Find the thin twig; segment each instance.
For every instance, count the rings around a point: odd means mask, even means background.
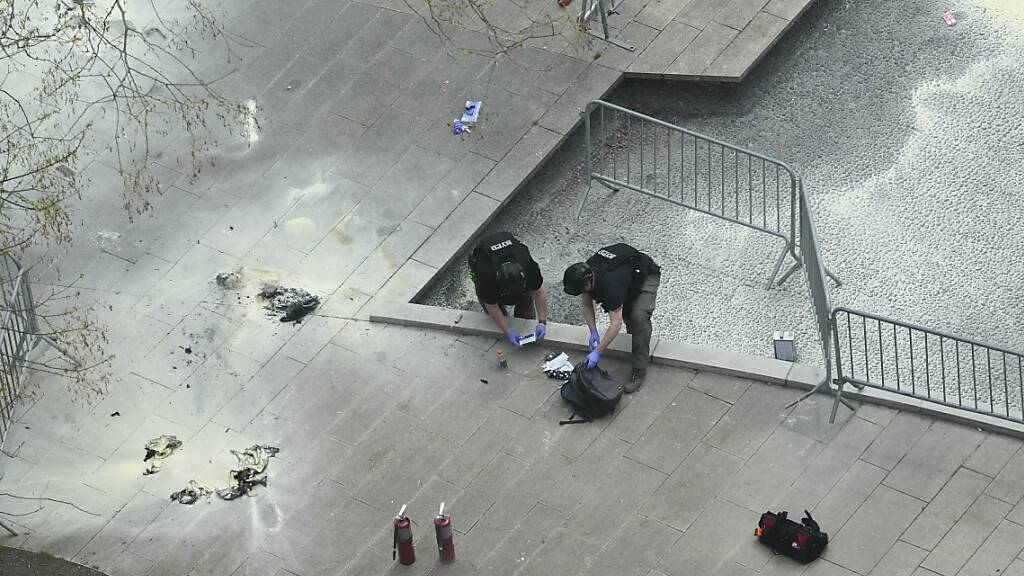
[[[36,497],[29,497],[11,494],[4,492],[0,492],[0,496],[4,496],[16,499],[23,500],[48,501],[67,505],[89,515],[96,517],[100,517],[102,515],[84,509],[71,502],[53,498],[40,496]]]
[[[23,517],[31,515],[36,513],[44,509],[43,505],[39,505],[39,507],[33,511],[22,513],[13,513],[2,511],[0,511],[0,515],[8,517]]]

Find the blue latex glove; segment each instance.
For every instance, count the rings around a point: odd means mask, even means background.
[[[520,337],[518,332],[514,330],[509,330],[506,334],[507,339],[517,348],[521,348],[523,346],[519,343]]]
[[[592,369],[597,366],[601,353],[596,350],[593,350],[587,355],[586,360],[586,369]]]
[[[589,342],[589,348],[592,352],[600,342],[600,338],[599,334],[596,330],[592,329],[590,333]]]
[[[535,330],[535,335],[537,340],[543,340],[546,334],[546,328],[544,324],[538,323]]]

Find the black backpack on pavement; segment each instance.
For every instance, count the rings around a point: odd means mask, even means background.
[[[622,386],[615,381],[609,374],[598,366],[588,370],[582,363],[574,368],[569,378],[561,387],[561,397],[572,406],[574,411],[569,419],[559,421],[559,425],[589,422],[613,412],[622,397]]]

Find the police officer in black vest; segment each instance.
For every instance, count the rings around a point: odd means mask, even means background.
[[[660,280],[660,268],[651,257],[624,243],[619,243],[601,249],[585,262],[573,264],[565,270],[563,282],[566,294],[581,296],[584,319],[590,329],[589,347],[591,351],[586,360],[588,369],[596,366],[601,355],[619,332],[623,321],[632,337],[632,370],[630,381],[624,388],[625,393],[633,393],[642,385],[650,360],[651,322]],[[609,315],[610,326],[602,338],[597,332],[594,302],[598,302]]]
[[[482,238],[469,257],[470,275],[475,285],[477,297],[485,310],[514,346],[520,347],[520,335],[507,324],[507,306],[514,306],[514,317],[529,319],[540,318],[534,332],[538,341],[545,337],[548,309],[546,291],[538,264],[533,259],[527,247],[508,232],[498,232]]]

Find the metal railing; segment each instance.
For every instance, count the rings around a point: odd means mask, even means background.
[[[0,446],[2,446],[8,429],[14,418],[15,408],[21,389],[21,385],[25,376],[25,359],[35,343],[34,334],[38,332],[32,310],[32,296],[23,270],[17,261],[8,256],[3,258],[3,271],[2,286],[3,296],[2,309],[3,317],[0,335]]]
[[[35,305],[26,271],[17,260],[4,254],[0,280],[2,327],[0,331],[0,448],[4,445],[9,428],[14,419],[17,402],[22,392],[22,387],[29,374],[28,357],[37,344],[43,342],[52,346],[77,366],[79,362],[66,350],[50,337],[41,333],[35,312]]]
[[[838,307],[831,314],[836,371],[837,397],[841,396],[844,383],[872,387],[956,408],[1018,422],[1024,422],[1024,354],[1011,350],[867,312]]]
[[[768,289],[773,285],[787,253],[799,264],[800,259],[796,251],[796,222],[798,201],[798,178],[785,163],[717,140],[607,102],[597,100],[591,102],[582,113],[584,121],[588,187],[578,209],[582,212],[590,191],[590,183],[595,181],[613,190],[625,188],[778,237],[784,242],[768,281]]]
[[[821,343],[826,373],[826,382],[831,382],[832,363],[829,347],[832,332],[830,328],[832,304],[828,275],[821,259],[816,226],[801,182],[799,186],[800,226],[800,254],[802,266],[810,292],[812,308],[815,318]]]
[[[616,10],[622,5],[625,0],[617,0],[613,5],[612,0],[582,0],[580,13],[577,19],[578,23],[585,28],[588,33],[596,37],[632,52],[636,50],[635,45],[626,41],[620,40],[612,37],[608,22],[608,17],[619,12]],[[597,34],[589,29],[589,22],[593,19],[595,15],[599,15],[601,22],[603,34]]]
[[[825,366],[825,378],[792,406],[816,392],[834,390],[835,400],[829,421],[834,421],[840,401],[853,408],[842,396],[845,385],[876,388],[960,409],[1017,422],[1024,422],[1024,353],[865,312],[833,307],[829,279],[842,284],[825,266],[814,217],[800,178],[784,163],[618,106],[597,100],[581,112],[585,128],[587,185],[576,218],[580,216],[595,181],[613,190],[628,189],[779,237],[785,244],[768,281],[771,288],[787,253],[797,262],[778,280],[780,284],[798,269],[804,269]]]

